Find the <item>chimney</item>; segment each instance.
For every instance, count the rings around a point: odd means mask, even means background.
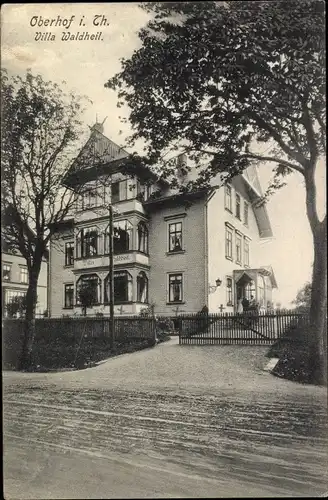
[[[177,176],[180,182],[181,182],[185,181],[188,172],[187,165],[187,156],[184,152],[183,154],[181,154],[177,157],[176,164]]]

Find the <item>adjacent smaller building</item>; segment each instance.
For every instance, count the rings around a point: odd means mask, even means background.
[[[25,259],[22,255],[13,253],[6,249],[7,251],[1,253],[2,269],[2,317],[8,317],[8,309],[7,305],[13,301],[17,297],[25,297],[28,287],[28,270]],[[38,282],[37,297],[36,316],[42,316],[46,314],[48,309],[48,293],[47,286],[48,264],[46,258],[42,263]]]

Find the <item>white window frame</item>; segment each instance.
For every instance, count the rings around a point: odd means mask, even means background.
[[[69,282],[71,283],[64,283],[64,299],[63,301],[64,305],[64,309],[73,309],[74,307],[75,291],[75,287],[73,282]],[[68,286],[72,287],[73,295],[73,302],[71,307],[66,305],[66,287]]]
[[[20,283],[24,284],[28,284],[29,278],[28,270],[27,266],[20,265],[19,267],[20,271],[19,278]],[[27,279],[22,279],[23,277]]]
[[[183,221],[181,220],[170,220],[172,221],[168,221],[167,232],[168,230],[168,251],[169,253],[173,253],[180,252],[184,250],[183,225]],[[177,233],[181,233],[181,247],[175,250],[171,248],[171,234],[179,234]],[[181,223],[181,231],[172,231],[171,233],[171,226],[176,225]]]
[[[232,213],[232,187],[230,184],[226,184],[225,186],[224,193],[224,199],[225,209]],[[228,192],[230,193],[228,197]],[[228,202],[229,199],[229,204]]]
[[[184,289],[184,272],[180,271],[171,271],[167,273],[167,304],[173,304],[171,305],[184,303],[184,294],[185,296]],[[173,276],[181,276],[181,300],[175,301],[171,301],[170,298],[170,286],[171,280],[169,278]]]
[[[241,220],[241,203],[242,199],[239,193],[236,192],[235,195],[235,215],[238,220]],[[237,209],[238,206],[238,211]],[[237,201],[238,199],[238,203]],[[239,211],[239,215],[238,213]]]
[[[244,200],[244,211],[243,213],[244,225],[248,227],[249,223],[249,204],[248,202]],[[245,216],[247,212],[247,217],[245,217]]]
[[[167,224],[166,228],[167,248],[167,254],[173,255],[180,252],[185,252],[185,242],[184,244],[185,239],[184,237],[185,235],[184,230],[185,232],[184,218],[185,218],[187,214],[185,213],[182,213],[178,214],[164,217],[164,221],[165,220]],[[181,249],[175,250],[170,250],[170,225],[172,225],[173,224],[181,224]]]
[[[226,305],[228,306],[232,306],[233,304],[233,280],[232,276],[226,276]],[[228,286],[228,281],[230,281],[231,285],[231,287]],[[231,300],[228,299],[231,297]]]
[[[65,242],[65,266],[69,267],[74,265],[75,253],[75,243],[72,239],[72,241]],[[67,249],[69,248],[73,248],[72,263],[67,263]]]
[[[242,264],[242,260],[243,244],[242,246],[243,235],[240,233],[236,231],[235,234],[235,247],[236,263],[238,264]],[[240,241],[240,246],[239,259],[238,256],[237,245],[237,241]]]
[[[244,266],[246,267],[250,267],[250,242],[249,238],[245,237],[244,238],[244,243],[243,256]],[[248,258],[246,262],[246,259],[246,255],[248,255]],[[245,251],[247,247],[248,251],[248,252]]]
[[[2,281],[8,282],[12,281],[12,264],[7,262],[3,262],[2,265]],[[5,267],[7,267],[6,271],[10,272],[9,273],[8,279],[3,277],[5,276],[4,275]]]
[[[225,258],[229,260],[233,260],[233,254],[234,256],[233,247],[233,239],[234,230],[231,226],[225,225]],[[231,241],[229,240],[231,244],[230,246],[231,250],[231,255],[228,255],[227,250],[227,243],[228,241],[227,234],[230,234],[231,236]]]

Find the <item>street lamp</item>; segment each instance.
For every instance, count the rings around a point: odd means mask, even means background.
[[[215,286],[213,286],[209,285],[209,293],[214,293],[217,289],[222,283],[222,280],[219,278],[217,278],[215,282]]]

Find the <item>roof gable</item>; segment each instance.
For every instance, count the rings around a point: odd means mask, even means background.
[[[119,146],[96,129],[92,129],[92,132],[88,140],[81,150],[79,154],[72,164],[68,172],[68,175],[91,168],[98,164],[109,163],[113,161],[128,157],[128,153],[123,148]]]
[[[242,176],[246,181],[250,188],[253,188],[259,196],[262,196],[263,194],[260,182],[258,177],[256,165],[252,165],[243,171]]]

